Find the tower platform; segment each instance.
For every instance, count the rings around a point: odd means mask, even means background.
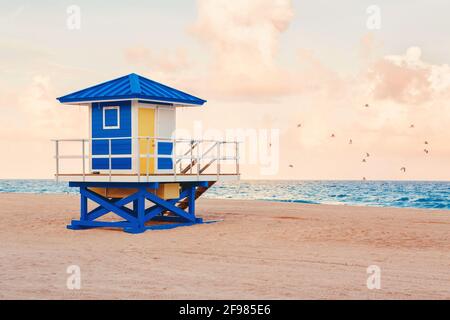
[[[176,175],[170,174],[154,174],[146,176],[147,175],[127,174],[84,174],[58,174],[58,181],[71,182],[111,182],[134,183],[159,182],[159,183],[182,182],[215,181],[213,182],[222,181],[234,181],[239,179],[240,175],[236,174],[225,174],[221,173],[220,175],[214,174],[203,174],[199,175],[193,174],[180,174]]]
[[[196,217],[195,210],[195,201],[215,182],[201,181],[185,182],[178,184],[162,184],[155,182],[148,183],[92,182],[70,182],[69,187],[78,187],[80,191],[80,220],[72,220],[67,229],[78,230],[97,228],[120,228],[126,232],[135,234],[150,230],[159,230],[212,222]],[[164,191],[165,187],[175,185],[177,189],[168,193]],[[88,210],[88,199],[97,205],[94,209]],[[103,219],[109,214],[109,220]],[[115,215],[115,220],[111,219]]]
[[[213,222],[206,221],[196,216],[195,201],[217,182],[239,180],[238,144],[234,142],[234,156],[225,156],[224,146],[229,143],[221,141],[207,141],[202,149],[203,141],[189,141],[187,149],[179,150],[176,146],[181,146],[183,141],[175,140],[169,142],[174,146],[172,155],[162,155],[150,152],[126,155],[132,159],[133,166],[128,170],[114,168],[113,159],[124,156],[110,153],[98,156],[91,153],[93,141],[89,139],[79,140],[55,140],[56,146],[56,180],[68,182],[70,187],[79,188],[80,198],[80,219],[71,221],[67,228],[74,230],[80,230],[96,228],[119,228],[126,232],[135,234],[150,230],[160,230]],[[148,159],[158,159],[162,157],[171,161],[171,168],[163,173],[157,172],[156,164],[152,169],[149,164],[155,165],[156,161],[152,162]],[[80,142],[81,148],[79,154],[65,155],[61,153],[62,146],[66,143]],[[65,161],[80,159],[78,165],[80,173],[65,173],[60,169]],[[92,167],[93,160],[97,157],[108,160],[108,168],[96,171]],[[146,166],[141,166],[141,160],[145,160]],[[95,203],[95,207],[89,205],[89,202]],[[146,142],[151,139],[157,138],[144,138]],[[138,144],[135,149],[140,150]]]

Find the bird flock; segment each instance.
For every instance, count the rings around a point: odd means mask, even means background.
[[[428,145],[429,147],[429,143],[426,139],[424,142],[425,148],[424,146],[423,152],[428,155],[430,152]],[[367,163],[370,156],[370,152],[366,152],[363,156],[362,161],[363,163]],[[407,170],[405,166],[403,166],[399,169],[402,173],[406,173]],[[330,137],[332,139],[336,138],[336,134],[331,132]],[[348,142],[349,146],[353,144],[353,140],[351,137]],[[413,129],[415,128],[415,124],[410,124],[409,128]],[[297,128],[302,128],[302,124],[300,122],[298,125],[297,123]],[[369,108],[370,106],[368,103],[364,105],[365,108]],[[294,164],[289,164],[289,168],[294,168]],[[365,181],[367,180],[366,177],[363,177],[362,180]]]

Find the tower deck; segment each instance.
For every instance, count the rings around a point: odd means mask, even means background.
[[[180,174],[176,175],[170,174],[155,174],[146,176],[134,174],[89,174],[58,174],[58,181],[69,182],[111,182],[113,183],[117,182],[134,183],[150,183],[154,182],[161,183],[188,182],[208,181],[212,182],[225,181],[232,181],[239,180],[240,176],[239,174],[225,173],[227,174],[222,173],[218,175],[214,174],[202,174],[198,175],[194,174]]]

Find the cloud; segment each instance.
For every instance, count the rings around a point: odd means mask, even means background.
[[[369,32],[362,36],[362,37],[360,41],[359,52],[359,56],[362,61],[367,62],[368,62],[377,57],[381,48],[382,48],[382,43],[380,39],[376,38],[373,32]]]
[[[290,70],[289,75],[286,79],[285,85],[291,88],[291,94],[295,95],[306,94],[321,94],[331,99],[341,96],[348,90],[348,82],[334,70],[324,65],[320,59],[318,59],[314,52],[307,49],[303,48],[297,50],[297,59],[293,68]]]
[[[86,127],[86,110],[75,107],[63,106],[55,99],[57,95],[50,77],[38,74],[30,80],[28,85],[20,89],[12,91],[5,95],[0,95],[0,109],[3,115],[0,119],[0,136],[4,138],[13,137],[21,139],[50,139],[60,135],[71,136],[79,136],[80,127]]]
[[[63,138],[79,138],[88,137],[87,107],[65,106],[56,101],[56,95],[54,83],[49,75],[35,74],[25,85],[18,87],[9,87],[0,94],[0,148],[5,151],[0,160],[0,178],[49,178],[53,176],[55,163],[53,158],[54,152],[54,144],[50,139]],[[80,144],[74,143],[62,151],[66,154],[80,154]],[[76,161],[70,165],[80,163]]]
[[[287,89],[285,78],[285,73],[277,64],[276,58],[278,53],[280,36],[288,27],[294,16],[291,0],[250,0],[238,1],[216,0],[198,0],[198,19],[189,31],[206,44],[211,54],[211,64],[208,75],[208,81],[212,91],[225,95],[236,95],[240,96],[253,95],[269,95],[285,93]]]
[[[144,46],[135,46],[125,49],[124,53],[125,59],[128,63],[134,66],[134,72],[142,73],[152,79],[189,92],[197,93],[205,92],[204,87],[204,79],[199,73],[200,66],[193,61],[192,56],[189,51],[182,47],[171,49],[162,49],[148,48]]]
[[[404,104],[413,104],[415,105],[431,101],[439,95],[448,91],[450,87],[450,69],[448,65],[434,65],[427,63],[422,60],[422,50],[418,47],[410,47],[404,55],[388,55],[374,63],[369,69],[367,73],[368,82],[372,82],[374,99],[380,100],[389,99]]]

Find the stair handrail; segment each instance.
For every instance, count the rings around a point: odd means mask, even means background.
[[[178,164],[182,159],[183,161],[184,157],[188,155],[195,147],[199,145],[199,141],[195,140],[190,140],[191,144],[191,148],[187,150],[184,154],[181,155],[181,157],[177,157],[176,164]],[[177,140],[177,142],[180,142],[180,140]]]
[[[201,168],[197,169],[199,170],[199,174],[202,174],[210,165],[216,161],[219,161],[220,156],[219,151],[220,153],[220,146],[222,142],[220,141],[216,141],[212,146],[203,153],[201,157],[202,159],[206,157],[205,156],[215,148],[217,148],[217,152],[216,157],[211,159],[206,165]]]
[[[192,168],[195,163],[195,159],[193,157],[193,151],[196,147],[200,145],[200,141],[198,140],[190,140],[190,143],[191,147],[182,155],[176,160],[174,168],[174,171],[176,171],[176,167],[179,162],[180,164],[180,173],[183,174],[185,173],[184,170],[188,169],[188,171],[190,170],[192,175]],[[190,155],[190,161],[189,165],[184,168],[183,169],[182,164],[181,162],[189,153]],[[175,155],[175,150],[174,153]]]

